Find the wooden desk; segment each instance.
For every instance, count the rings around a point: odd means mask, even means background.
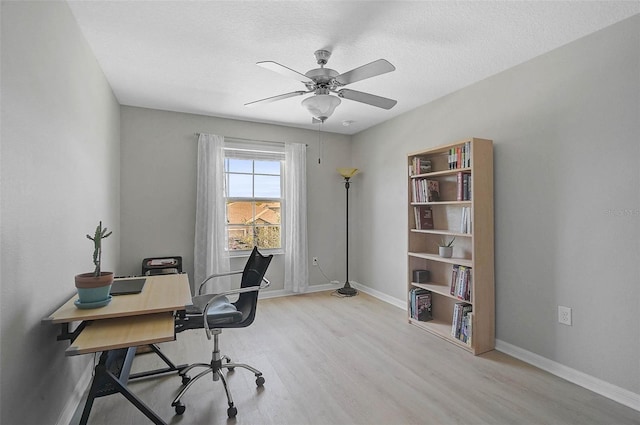
[[[73,305],[78,295],[74,296],[43,321],[61,326],[61,333],[57,340],[71,340],[71,346],[66,349],[65,354],[69,356],[98,352],[102,352],[99,363],[95,367],[95,373],[80,423],[86,424],[95,398],[116,393],[122,394],[155,424],[166,423],[127,388],[127,381],[131,379],[180,370],[187,365],[176,366],[160,352],[155,343],[175,340],[174,313],[184,311],[186,305],[191,303],[191,296],[187,274],[165,275],[148,276],[142,292],[138,294],[114,296],[108,305],[94,309],[80,309]],[[129,372],[138,345],[149,345],[158,356],[167,364],[167,368],[140,373],[130,377]],[[70,332],[69,327],[72,322],[81,322],[75,330]]]
[[[77,295],[72,297],[56,311],[42,320],[55,324],[78,321],[95,320],[119,317],[125,317],[155,313],[183,310],[186,305],[191,303],[191,296],[187,274],[174,274],[172,275],[165,275],[147,276],[142,292],[138,294],[114,296],[108,305],[94,309],[79,309],[74,305]]]

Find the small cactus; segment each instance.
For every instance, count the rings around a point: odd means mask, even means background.
[[[111,230],[108,232],[106,227],[102,229],[102,223],[101,220],[96,228],[95,233],[93,237],[88,234],[85,236],[89,239],[93,241],[94,245],[93,262],[95,266],[94,277],[100,277],[101,273],[101,257],[102,247],[101,245],[102,239],[106,238],[112,234]]]

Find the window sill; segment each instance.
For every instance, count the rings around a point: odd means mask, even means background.
[[[250,256],[251,252],[250,250],[246,251],[234,252],[229,252],[229,256],[231,259],[238,258],[247,258]],[[260,250],[261,255],[272,255],[277,256],[286,254],[285,253],[285,251],[281,249],[271,249],[267,250]]]

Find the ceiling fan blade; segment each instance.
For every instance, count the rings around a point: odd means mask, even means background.
[[[257,65],[264,68],[275,72],[290,78],[292,78],[302,82],[306,84],[312,82],[307,76],[285,66],[272,61],[263,61],[261,62],[257,62]]]
[[[341,85],[346,85],[372,77],[393,71],[396,69],[393,65],[384,59],[380,59],[339,75],[334,79]]]
[[[251,107],[263,104],[270,103],[281,100],[296,96],[303,95],[309,93],[309,91],[295,91],[288,93],[279,95],[263,99],[247,103],[243,106]]]
[[[336,92],[339,97],[368,104],[374,106],[388,110],[397,104],[397,101],[395,100],[366,93],[349,89],[342,89]]]

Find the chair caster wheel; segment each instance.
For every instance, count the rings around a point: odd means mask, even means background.
[[[234,407],[229,407],[227,410],[228,417],[231,418],[235,418],[237,414],[237,409]]]
[[[175,406],[175,412],[177,415],[181,415],[185,412],[186,408],[186,407],[182,402],[178,402]]]
[[[182,378],[182,385],[186,386],[190,381],[191,379],[191,377],[187,375],[183,375]]]
[[[260,376],[256,378],[256,385],[259,387],[263,386],[265,382],[265,381],[264,377]]]

